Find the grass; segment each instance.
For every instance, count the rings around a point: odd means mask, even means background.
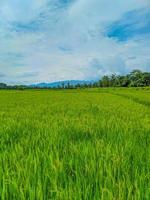
[[[118,89],[61,90],[60,91],[36,90],[14,91],[0,91],[0,199],[3,200],[45,200],[49,199],[64,200],[125,200],[150,200],[150,89]]]

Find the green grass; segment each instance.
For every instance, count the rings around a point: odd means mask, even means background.
[[[64,200],[134,200],[150,200],[150,89],[119,89],[99,89],[50,91],[46,90],[8,91],[0,91],[0,200],[45,200],[49,199]]]

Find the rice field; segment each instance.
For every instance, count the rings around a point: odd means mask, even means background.
[[[114,89],[109,89],[94,89],[72,90],[37,90],[11,91],[0,90],[0,200],[105,200],[150,200],[150,88],[138,89],[122,89],[118,88]]]

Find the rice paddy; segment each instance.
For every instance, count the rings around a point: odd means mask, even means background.
[[[94,89],[72,90],[26,90],[22,91],[8,90],[0,90],[0,200],[46,200],[50,199],[59,200],[150,200],[150,88],[138,89],[122,89],[118,88],[114,89],[109,89]]]

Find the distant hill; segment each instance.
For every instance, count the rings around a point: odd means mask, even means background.
[[[34,88],[38,87],[39,88],[55,88],[63,86],[66,87],[64,86],[68,86],[68,84],[74,86],[78,85],[78,84],[82,85],[87,84],[94,83],[94,81],[89,81],[75,80],[65,80],[67,81],[62,81],[47,83],[43,83],[33,84],[29,86]]]

